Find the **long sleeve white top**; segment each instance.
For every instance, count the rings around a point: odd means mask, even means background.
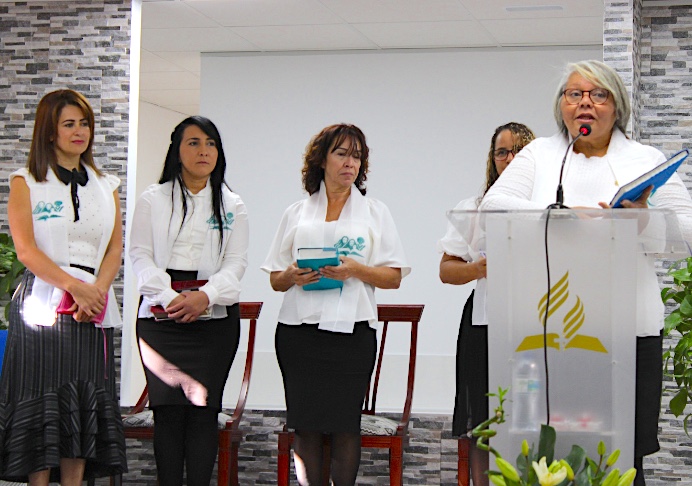
[[[620,186],[633,180],[665,160],[665,156],[658,150],[626,138],[623,133],[615,128],[605,157],[589,157],[570,151],[563,175],[564,203],[569,207],[598,207],[599,202],[610,202]],[[480,210],[525,209],[542,209],[554,202],[560,169],[560,163],[568,145],[568,139],[560,133],[549,138],[539,138],[530,143],[518,154],[485,196],[480,205]],[[664,308],[654,267],[654,258],[640,253],[638,260],[637,305],[637,336],[658,336],[663,325]],[[649,198],[649,207],[670,209],[676,213],[682,234],[688,244],[692,242],[692,200],[679,175],[675,174]]]
[[[179,185],[170,183],[155,184],[146,189],[137,201],[131,230],[129,255],[138,281],[138,289],[144,298],[139,310],[139,317],[153,317],[149,306],[156,305],[167,307],[178,294],[171,286],[171,280],[166,271],[174,256],[174,245],[181,247],[199,246],[199,242],[183,241],[187,237],[205,235],[197,264],[190,262],[198,270],[198,278],[209,281],[199,289],[207,294],[212,311],[212,318],[226,317],[225,306],[239,303],[241,287],[240,282],[247,266],[247,251],[249,236],[247,212],[240,196],[223,187],[224,213],[223,244],[219,246],[219,232],[212,208],[210,188],[208,184],[188,206],[184,225],[195,226],[189,230],[181,231],[183,219]]]

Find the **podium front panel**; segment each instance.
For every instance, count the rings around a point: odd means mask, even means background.
[[[557,429],[556,458],[567,456],[573,444],[582,446],[590,457],[597,457],[597,443],[602,439],[609,450],[621,448],[620,468],[629,468],[633,461],[636,330],[636,280],[638,259],[645,259],[638,242],[638,224],[637,219],[577,218],[572,215],[561,219],[524,217],[519,213],[485,215],[485,226],[488,266],[489,370],[489,390],[496,393],[499,387],[510,388],[505,405],[507,422],[499,427],[491,443],[505,457],[513,460],[521,449],[522,440],[538,445],[540,425],[548,421],[547,393],[549,397],[550,425]],[[546,306],[549,310],[545,336],[548,353],[544,352],[544,323]],[[492,398],[489,402],[491,415],[498,402]],[[546,222],[549,259],[545,259]],[[550,269],[550,294],[548,302],[548,261]],[[546,377],[545,354],[548,364]]]

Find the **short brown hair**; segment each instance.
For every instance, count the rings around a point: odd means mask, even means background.
[[[94,112],[86,98],[78,92],[68,89],[63,89],[46,94],[40,101],[37,108],[32,139],[27,166],[29,171],[36,181],[41,182],[46,181],[48,166],[57,174],[58,170],[57,156],[55,152],[55,141],[60,114],[65,106],[70,105],[75,106],[81,110],[89,125],[90,131],[90,136],[87,148],[81,156],[81,161],[101,176],[101,172],[96,166],[93,159],[92,147],[94,138]]]
[[[333,152],[337,148],[346,140],[350,140],[349,155],[360,148],[360,164],[359,172],[354,182],[361,194],[366,195],[365,181],[367,180],[369,151],[364,134],[356,125],[342,124],[337,124],[326,127],[311,140],[306,149],[302,171],[302,181],[304,189],[311,195],[319,191],[321,181],[324,179],[324,170],[321,165],[326,161],[330,148]]]

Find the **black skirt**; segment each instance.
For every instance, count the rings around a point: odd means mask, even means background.
[[[28,474],[51,468],[51,481],[60,481],[60,458],[86,458],[85,478],[109,476],[126,472],[125,442],[119,406],[117,401],[113,347],[113,328],[102,329],[90,324],[75,322],[71,316],[60,315],[52,326],[27,325],[23,320],[21,311],[25,297],[30,295],[35,276],[27,271],[11,303],[10,312],[10,323],[0,386],[0,478],[12,481],[26,482]]]
[[[488,419],[488,350],[488,331],[487,326],[472,326],[472,319],[474,290],[467,300],[463,311],[457,345],[457,355],[456,372],[457,384],[453,420],[453,436],[459,436],[463,435],[478,425]]]
[[[377,342],[376,332],[365,322],[357,322],[351,335],[320,330],[316,324],[290,325],[279,323],[276,330],[275,341],[277,357],[283,378],[287,411],[287,427],[291,429],[329,433],[345,432],[360,433],[360,416],[368,384],[374,367]]]
[[[635,457],[642,457],[657,452],[660,448],[657,436],[659,415],[661,406],[662,382],[663,377],[662,364],[662,350],[663,340],[662,336],[653,336],[651,337],[637,337],[636,363],[635,440]]]
[[[220,410],[222,401],[223,390],[239,344],[240,332],[239,304],[227,307],[227,317],[218,319],[201,320],[190,323],[177,323],[171,320],[157,321],[152,318],[138,318],[137,323],[137,337],[147,382],[151,407],[163,405],[189,405],[206,406]],[[185,272],[169,270],[174,281],[196,279],[196,272]],[[147,352],[149,348],[154,351],[153,361],[149,361]]]

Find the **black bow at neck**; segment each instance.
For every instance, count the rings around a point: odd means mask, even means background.
[[[65,185],[69,184],[71,189],[71,195],[74,211],[74,222],[76,222],[80,219],[78,210],[79,208],[79,199],[77,191],[77,184],[84,187],[88,181],[88,176],[86,171],[82,170],[72,169],[71,171],[59,165],[58,166],[58,177]]]

